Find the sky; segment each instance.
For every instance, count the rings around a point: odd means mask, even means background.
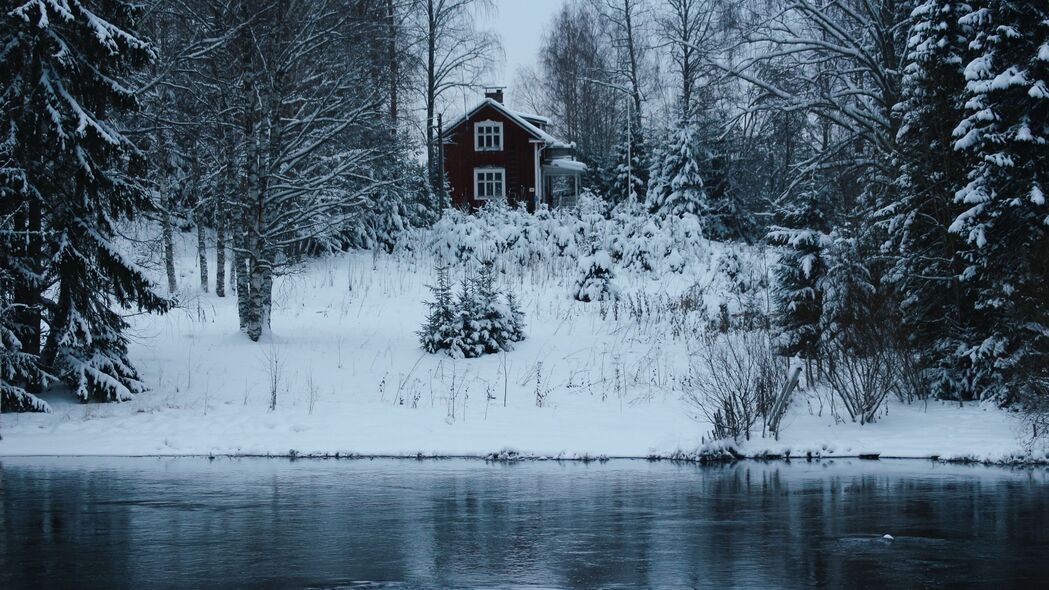
[[[505,64],[495,70],[492,75],[494,83],[505,86],[512,86],[518,67],[536,65],[538,52],[543,33],[554,15],[567,0],[495,0],[496,13],[492,15],[489,27],[501,36],[506,59]]]

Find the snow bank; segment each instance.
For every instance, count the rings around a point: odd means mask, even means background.
[[[713,243],[688,273],[657,275],[616,270],[624,296],[620,302],[580,303],[570,297],[575,273],[533,267],[510,272],[502,279],[517,292],[526,316],[528,338],[511,352],[460,361],[421,351],[416,334],[426,314],[426,284],[432,282],[432,256],[421,252],[380,255],[357,253],[320,260],[276,285],[272,334],[253,344],[238,331],[235,299],[203,294],[192,286],[199,276],[193,251],[181,256],[181,308],[163,317],[133,316],[131,356],[150,390],[122,404],[80,404],[58,391],[48,395],[52,414],[4,414],[0,419],[0,455],[301,455],[464,456],[499,459],[534,457],[597,459],[609,457],[695,458],[703,454],[710,425],[696,420],[681,399],[680,383],[689,371],[688,335],[695,327],[677,315],[686,296],[691,310],[698,304],[717,309],[727,288],[714,270],[726,247]],[[1019,458],[1045,458],[1045,450],[1026,448],[1020,421],[1012,414],[977,404],[889,404],[888,414],[873,424],[836,423],[823,397],[804,391],[794,400],[778,441],[755,438],[731,449],[741,455],[932,457],[998,461]],[[277,409],[270,410],[275,376]]]

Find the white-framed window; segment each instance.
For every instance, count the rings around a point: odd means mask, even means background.
[[[480,200],[487,200],[506,197],[505,168],[478,168],[474,170],[475,186],[475,199]]]
[[[475,151],[501,151],[503,148],[503,123],[494,121],[482,121],[475,124]]]

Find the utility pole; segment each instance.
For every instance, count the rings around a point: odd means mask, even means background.
[[[626,132],[627,150],[627,161],[628,183],[626,189],[626,201],[630,203],[633,192],[633,172],[632,149],[633,138],[632,135],[632,118],[631,107],[632,97],[626,96],[627,110],[627,117],[626,122],[627,128]]]
[[[633,191],[633,172],[632,149],[633,138],[632,133],[632,111],[631,106],[633,91],[627,87],[606,82],[605,81],[592,78],[581,78],[584,80],[609,89],[622,93],[626,95],[627,110],[626,125],[627,157],[627,164],[628,182],[626,190],[626,199],[629,201]]]
[[[437,134],[438,148],[439,182],[440,186],[438,193],[442,209],[449,206],[445,193],[446,185],[446,176],[444,158],[443,118],[442,114],[437,114],[437,122],[438,136]]]

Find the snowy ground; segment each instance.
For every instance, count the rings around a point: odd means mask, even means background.
[[[422,352],[415,333],[425,315],[426,284],[433,279],[428,256],[352,254],[321,260],[278,283],[271,335],[253,344],[238,331],[234,298],[199,293],[193,252],[180,259],[181,308],[163,317],[133,317],[132,358],[151,390],[123,404],[78,404],[61,394],[51,394],[52,414],[4,414],[0,420],[0,455],[99,455],[294,454],[483,456],[505,450],[546,458],[675,456],[694,452],[709,429],[681,399],[678,384],[689,368],[687,346],[670,321],[660,315],[631,313],[625,302],[616,307],[571,301],[567,274],[526,272],[513,277],[526,306],[528,339],[510,354],[458,361]],[[795,400],[778,442],[757,436],[739,449],[748,455],[777,454],[839,456],[879,453],[883,456],[961,458],[994,461],[1031,456],[1020,420],[991,406],[931,403],[908,405],[893,401],[881,421],[863,426],[834,420],[825,397],[804,390]],[[620,279],[624,292],[653,301],[670,298],[696,282],[715,292],[718,280],[709,271],[657,281],[648,278]],[[277,380],[276,410],[271,410],[271,382]],[[713,267],[719,252],[713,245],[707,267]],[[1046,450],[1038,448],[1032,457],[1044,460]]]

